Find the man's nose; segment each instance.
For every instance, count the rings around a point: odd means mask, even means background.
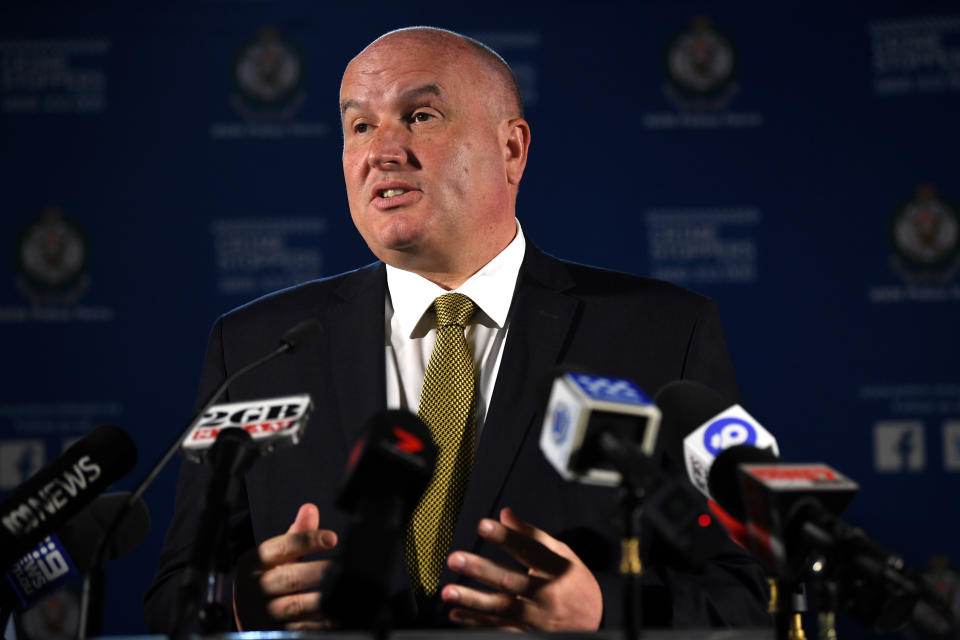
[[[407,145],[409,141],[408,133],[404,127],[392,124],[382,124],[376,130],[373,140],[368,148],[368,162],[371,167],[381,169],[395,169],[404,166],[408,160]]]

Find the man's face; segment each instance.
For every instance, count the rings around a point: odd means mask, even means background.
[[[341,86],[341,103],[344,134],[343,169],[353,222],[375,255],[389,264],[427,276],[453,272],[469,263],[475,271],[504,247],[515,234],[514,210],[515,188],[508,180],[505,157],[509,128],[490,92],[497,90],[481,65],[467,53],[401,36],[389,36],[369,48],[348,65]]]

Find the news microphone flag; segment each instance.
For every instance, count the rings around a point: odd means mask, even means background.
[[[185,458],[193,462],[202,463],[222,430],[232,428],[241,428],[249,434],[262,455],[269,454],[278,448],[297,444],[301,439],[313,407],[312,400],[308,394],[215,405],[199,416],[181,444],[181,450]]]
[[[136,462],[136,447],[132,440],[119,426],[101,424],[72,445],[59,457],[22,484],[0,504],[0,566],[9,566],[34,548],[49,535],[54,532],[109,486],[132,469]]]
[[[685,466],[691,483],[707,496],[712,498],[708,483],[709,474],[714,461],[721,452],[732,447],[742,445],[771,450],[775,455],[779,454],[776,439],[746,411],[739,405],[733,405],[711,418],[688,435],[683,441]]]
[[[860,489],[858,484],[832,468],[822,463],[801,464],[777,462],[773,463],[743,463],[738,465],[741,494],[747,516],[747,526],[751,539],[756,542],[755,548],[763,561],[774,567],[781,573],[789,573],[792,548],[792,541],[786,540],[788,527],[795,513],[794,507],[800,501],[815,500],[831,514],[839,515]]]
[[[113,517],[123,506],[130,494],[124,493],[101,494],[53,534],[44,539],[40,544],[9,567],[5,574],[6,584],[0,584],[0,609],[13,608],[24,611],[90,568],[97,540]],[[127,512],[113,541],[107,551],[107,560],[126,554],[144,539],[149,531],[150,521],[148,510],[142,500],[137,500],[133,509]]]
[[[660,418],[660,410],[633,382],[627,379],[576,372],[567,372],[554,379],[547,404],[540,441],[541,450],[548,461],[565,479],[605,486],[620,486],[621,474],[603,461],[599,450],[584,449],[584,443],[598,441],[593,436],[608,429],[626,442],[635,443],[645,455],[652,456],[655,448]]]

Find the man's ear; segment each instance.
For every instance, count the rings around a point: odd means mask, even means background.
[[[512,185],[518,185],[524,171],[530,146],[531,137],[529,124],[522,118],[515,118],[504,122],[501,126],[504,128],[503,145],[504,158],[508,183]]]

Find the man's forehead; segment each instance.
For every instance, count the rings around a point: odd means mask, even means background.
[[[431,95],[442,99],[455,89],[458,82],[458,74],[468,73],[467,68],[443,56],[415,56],[406,51],[405,55],[358,59],[351,62],[344,74],[340,89],[341,110],[358,103],[372,99],[405,100]]]
[[[420,99],[426,96],[433,96],[443,101],[444,93],[440,84],[432,82],[426,82],[422,84],[413,83],[408,89],[399,84],[394,86],[395,91],[380,91],[374,86],[368,86],[369,92],[372,92],[374,96],[388,100],[404,103]],[[365,109],[371,105],[366,91],[351,91],[352,86],[347,88],[348,94],[341,87],[341,115],[350,109]]]
[[[459,76],[465,73],[475,74],[481,71],[476,52],[465,42],[452,36],[437,37],[430,33],[419,34],[415,32],[391,33],[372,43],[351,60],[345,70],[341,88],[356,83],[383,85],[408,75],[421,77],[415,84],[422,84],[425,77],[434,76],[439,80],[445,77]]]

